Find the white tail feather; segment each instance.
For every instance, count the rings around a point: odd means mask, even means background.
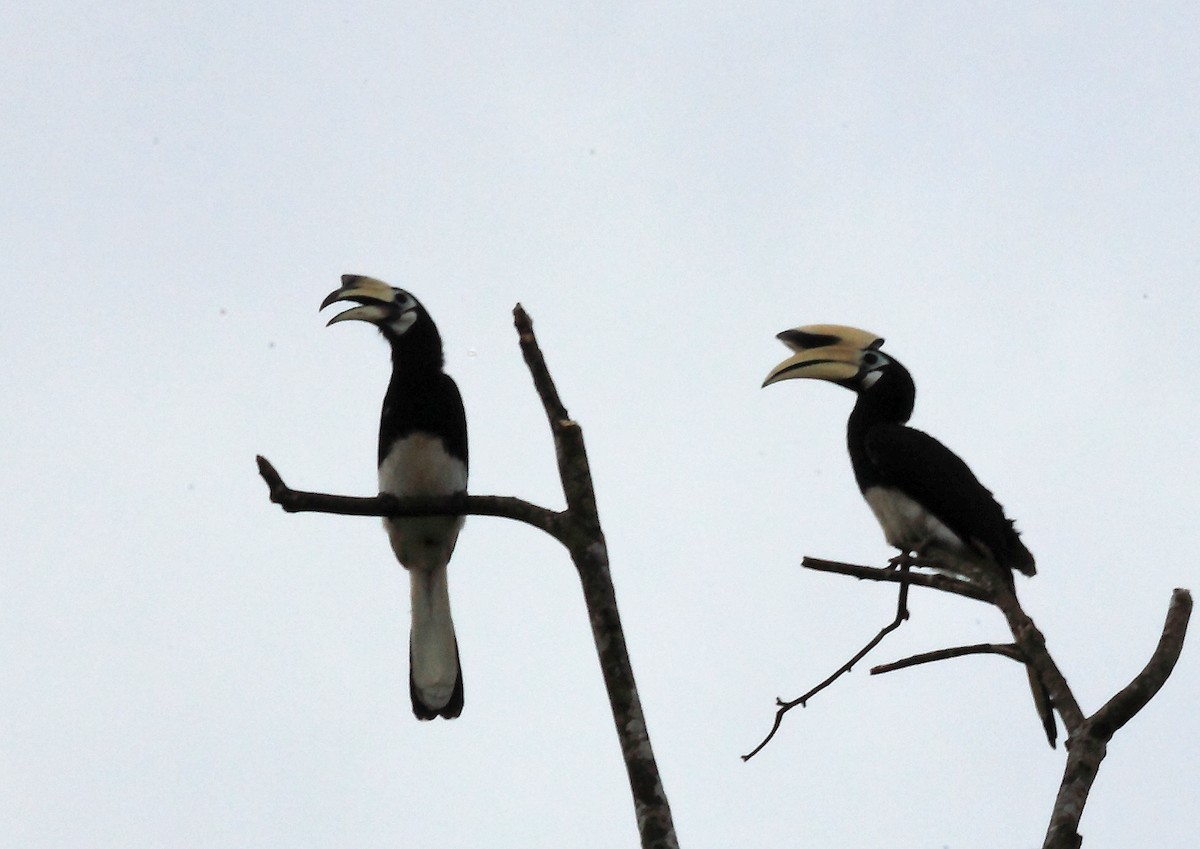
[[[423,703],[434,709],[445,706],[449,701],[459,674],[456,641],[450,608],[446,566],[441,566],[429,571],[410,569],[412,606],[411,659],[412,681]]]

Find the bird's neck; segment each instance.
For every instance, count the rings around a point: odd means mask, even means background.
[[[417,386],[439,378],[443,372],[444,359],[441,350],[417,349],[419,350],[403,349],[393,346],[392,356],[393,366],[391,384],[401,386]]]
[[[419,384],[425,381],[435,379],[441,374],[444,364],[443,344],[436,328],[423,313],[406,332],[397,336],[387,328],[381,328],[391,348],[393,367],[393,382],[412,383]]]
[[[880,422],[868,409],[864,409],[861,397],[849,418],[847,432],[847,446],[859,491],[865,492],[867,488],[877,482],[872,474],[873,470],[866,451],[866,439],[871,428]]]
[[[443,348],[440,337],[432,323],[426,320],[419,320],[406,333],[398,337],[385,334],[391,346],[393,369],[392,384],[403,386],[409,385],[418,386],[428,381],[437,379],[442,373],[444,362]]]
[[[896,363],[872,385],[859,391],[857,402],[848,420],[847,443],[858,485],[862,491],[874,483],[873,468],[868,457],[866,446],[868,436],[872,428],[885,424],[904,425],[912,415],[915,398],[915,387],[907,371],[897,364]]]
[[[430,399],[439,395],[436,389],[441,381],[446,379],[443,369],[443,361],[440,349],[433,351],[426,349],[405,349],[393,344],[393,368],[383,403],[381,437],[383,431],[408,431],[411,419],[422,417]]]

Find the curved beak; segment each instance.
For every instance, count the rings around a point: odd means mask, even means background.
[[[875,334],[856,328],[837,325],[810,325],[780,332],[777,337],[796,353],[773,368],[763,382],[762,387],[788,379],[820,379],[835,382],[850,380],[858,373],[862,352],[880,347],[884,340]]]
[[[394,303],[395,293],[391,286],[376,279],[359,275],[342,275],[342,287],[328,294],[321,304],[321,310],[339,301],[350,301],[362,304],[335,316],[326,324],[328,326],[341,321],[358,320],[376,323],[390,316],[390,305]]]
[[[780,363],[772,369],[763,382],[762,387],[785,380],[805,378],[834,381],[849,380],[858,373],[860,351],[856,349],[842,348],[823,348],[798,353]]]

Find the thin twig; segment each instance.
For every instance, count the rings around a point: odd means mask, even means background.
[[[930,588],[967,597],[980,601],[991,602],[991,595],[988,590],[968,581],[943,574],[914,572],[903,575],[894,567],[871,567],[805,556],[801,563],[801,567],[817,571],[845,575],[866,580],[903,583]]]
[[[995,654],[1005,656],[1024,664],[1026,659],[1015,644],[997,644],[984,643],[938,650],[917,654],[904,659],[873,667],[870,671],[871,675],[882,674],[927,663],[971,655],[982,654]]]
[[[538,395],[543,404],[547,416],[552,422],[568,418],[568,414],[552,379],[533,330],[532,320],[521,304],[517,303],[513,309],[514,325],[518,334],[518,342]]]
[[[808,700],[848,672],[890,633],[898,628],[909,617],[907,602],[909,583],[902,579],[908,575],[909,568],[906,564],[893,571],[901,575],[896,615],[893,621],[885,626],[861,649],[850,659],[824,680],[798,698],[788,701],[777,698],[776,702],[778,707],[771,730],[766,736],[752,751],[742,756],[744,762],[750,760],[768,744],[780,728],[784,715],[796,706],[805,707]]]

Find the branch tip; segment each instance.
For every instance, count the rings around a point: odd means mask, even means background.
[[[771,740],[779,729],[785,714],[796,706],[806,708],[808,700],[829,686],[842,676],[848,672],[890,633],[900,627],[908,617],[907,604],[909,565],[904,563],[900,568],[899,588],[896,614],[893,621],[884,626],[867,644],[845,663],[820,683],[796,699],[787,703],[777,697],[777,709],[772,729],[767,735],[743,760],[748,760],[764,748]],[[850,567],[861,570],[868,567]],[[898,570],[871,570],[894,572]],[[811,559],[805,558],[806,563]]]

